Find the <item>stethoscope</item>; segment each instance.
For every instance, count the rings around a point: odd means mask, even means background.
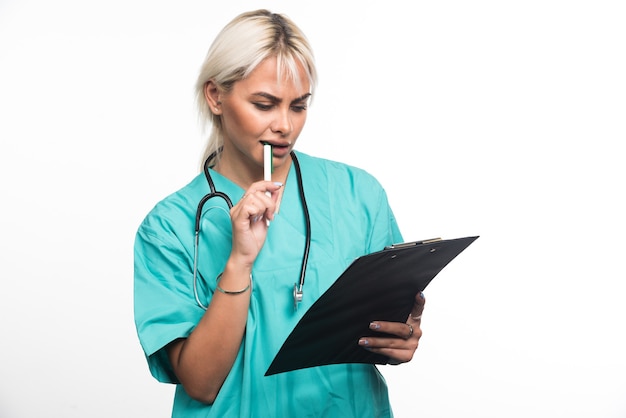
[[[208,308],[200,300],[197,287],[198,271],[198,253],[200,228],[203,206],[211,199],[217,197],[223,199],[226,203],[229,210],[233,207],[232,201],[227,194],[216,190],[215,186],[209,171],[209,164],[217,155],[220,150],[210,154],[204,163],[204,174],[208,183],[210,190],[199,202],[196,214],[195,223],[194,253],[193,272],[193,289],[195,298],[198,305],[205,310]],[[303,288],[310,247],[311,235],[311,231],[310,218],[304,192],[301,173],[299,163],[293,150],[290,155],[294,164],[300,199],[302,204],[306,230],[305,243],[301,267],[299,283],[294,284],[293,294],[294,304],[294,310],[297,310],[299,304],[303,298]]]

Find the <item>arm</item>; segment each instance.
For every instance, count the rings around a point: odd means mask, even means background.
[[[272,220],[279,190],[281,186],[270,182],[259,182],[253,184],[238,204],[231,209],[231,216],[233,231],[233,242],[230,256],[218,285],[223,290],[234,293],[215,292],[205,313],[188,338],[175,340],[167,346],[167,350],[173,371],[189,396],[201,402],[209,404],[213,403],[237,356],[245,331],[252,287],[251,278],[252,267],[257,256],[265,241],[268,225],[265,220]],[[266,196],[265,191],[272,192],[270,197]]]

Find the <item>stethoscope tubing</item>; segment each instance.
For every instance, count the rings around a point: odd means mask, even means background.
[[[200,300],[197,286],[198,276],[198,259],[199,239],[201,227],[202,210],[206,203],[211,199],[217,197],[223,199],[226,203],[229,210],[233,208],[233,203],[227,194],[216,190],[216,188],[209,171],[209,164],[218,154],[219,150],[214,152],[205,160],[203,168],[206,179],[209,186],[209,193],[202,197],[198,205],[195,218],[194,233],[193,283],[193,290],[197,305],[205,310],[209,307],[203,304]],[[293,150],[290,154],[294,165],[301,203],[303,208],[303,212],[305,223],[305,244],[301,266],[299,282],[294,285],[294,310],[297,310],[298,305],[303,296],[303,289],[310,250],[311,234],[311,228],[310,217],[304,191],[300,166],[297,158]]]
[[[306,267],[308,263],[308,258],[310,250],[311,234],[310,216],[308,210],[303,185],[301,172],[299,163],[294,153],[292,151],[291,155],[296,173],[296,177],[300,194],[301,204],[302,204],[305,223],[305,248],[303,254],[303,258],[301,266],[300,279],[298,285],[297,291],[294,295],[294,308],[297,309],[297,302],[301,301],[302,297],[306,271]]]

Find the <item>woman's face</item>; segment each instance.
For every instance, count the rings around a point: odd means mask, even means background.
[[[300,83],[296,83],[284,74],[279,79],[277,73],[276,57],[272,57],[265,60],[246,78],[235,83],[229,93],[220,95],[222,124],[224,139],[224,147],[219,165],[227,164],[229,169],[240,174],[247,173],[254,180],[262,179],[263,161],[263,143],[268,141],[273,147],[273,163],[275,179],[281,180],[285,178],[289,167],[290,158],[289,154],[305,124],[310,93],[310,85],[306,73],[302,67],[298,65]]]

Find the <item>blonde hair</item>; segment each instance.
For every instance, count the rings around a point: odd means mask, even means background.
[[[283,73],[296,82],[300,82],[298,75],[298,64],[302,65],[307,75],[312,94],[317,81],[313,52],[304,34],[290,19],[283,15],[272,13],[264,9],[242,13],[225,26],[217,36],[210,47],[200,71],[195,88],[195,95],[200,121],[204,129],[210,124],[211,130],[202,160],[203,162],[212,153],[218,151],[223,144],[221,117],[212,113],[204,95],[205,86],[211,80],[221,92],[227,93],[231,90],[234,83],[247,77],[261,62],[270,57],[276,57],[279,79]]]

